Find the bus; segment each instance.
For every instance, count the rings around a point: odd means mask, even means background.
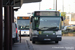
[[[30,32],[29,30],[30,36],[30,41],[32,41],[33,45],[36,41],[40,42],[44,42],[44,41],[46,42],[49,41],[47,42],[51,41],[55,41],[55,43],[57,43],[62,40],[62,22],[60,21],[63,21],[63,17],[59,14],[62,14],[58,11],[51,10],[53,11],[49,10],[37,10],[39,11],[34,11],[32,17],[30,19]]]
[[[30,17],[29,16],[25,16],[23,17],[19,16],[18,18],[17,16],[17,20],[18,32],[21,31],[21,35],[28,35],[29,37],[29,29]],[[19,35],[20,35],[20,34],[19,33]]]

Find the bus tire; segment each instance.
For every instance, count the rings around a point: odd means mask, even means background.
[[[14,40],[12,38],[12,45],[14,45]]]
[[[58,42],[59,41],[55,41],[56,45]]]
[[[35,41],[32,41],[33,44],[35,44]]]
[[[32,41],[32,39],[31,35],[29,35],[30,37],[30,41]]]
[[[31,37],[30,40],[31,41],[32,41]]]

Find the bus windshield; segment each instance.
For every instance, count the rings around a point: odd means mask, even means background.
[[[59,27],[61,21],[60,18],[61,17],[34,17],[35,23],[35,29],[39,28],[37,29],[42,30],[48,30],[59,29],[60,25]]]
[[[17,19],[18,29],[20,30],[29,29],[29,19],[26,20],[22,19],[24,20],[19,19],[18,21]]]

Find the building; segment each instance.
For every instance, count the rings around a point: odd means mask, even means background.
[[[66,18],[64,22],[66,26],[67,25],[75,25],[75,13],[68,13],[67,15],[66,13]]]

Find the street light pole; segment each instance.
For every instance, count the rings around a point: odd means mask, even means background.
[[[70,12],[70,3],[69,5],[69,14]]]
[[[57,10],[57,0],[56,1],[56,12]]]
[[[53,0],[53,10],[54,8],[57,12],[57,0]]]
[[[62,12],[64,12],[64,0],[62,0]]]
[[[40,1],[39,3],[39,11],[40,9]]]

